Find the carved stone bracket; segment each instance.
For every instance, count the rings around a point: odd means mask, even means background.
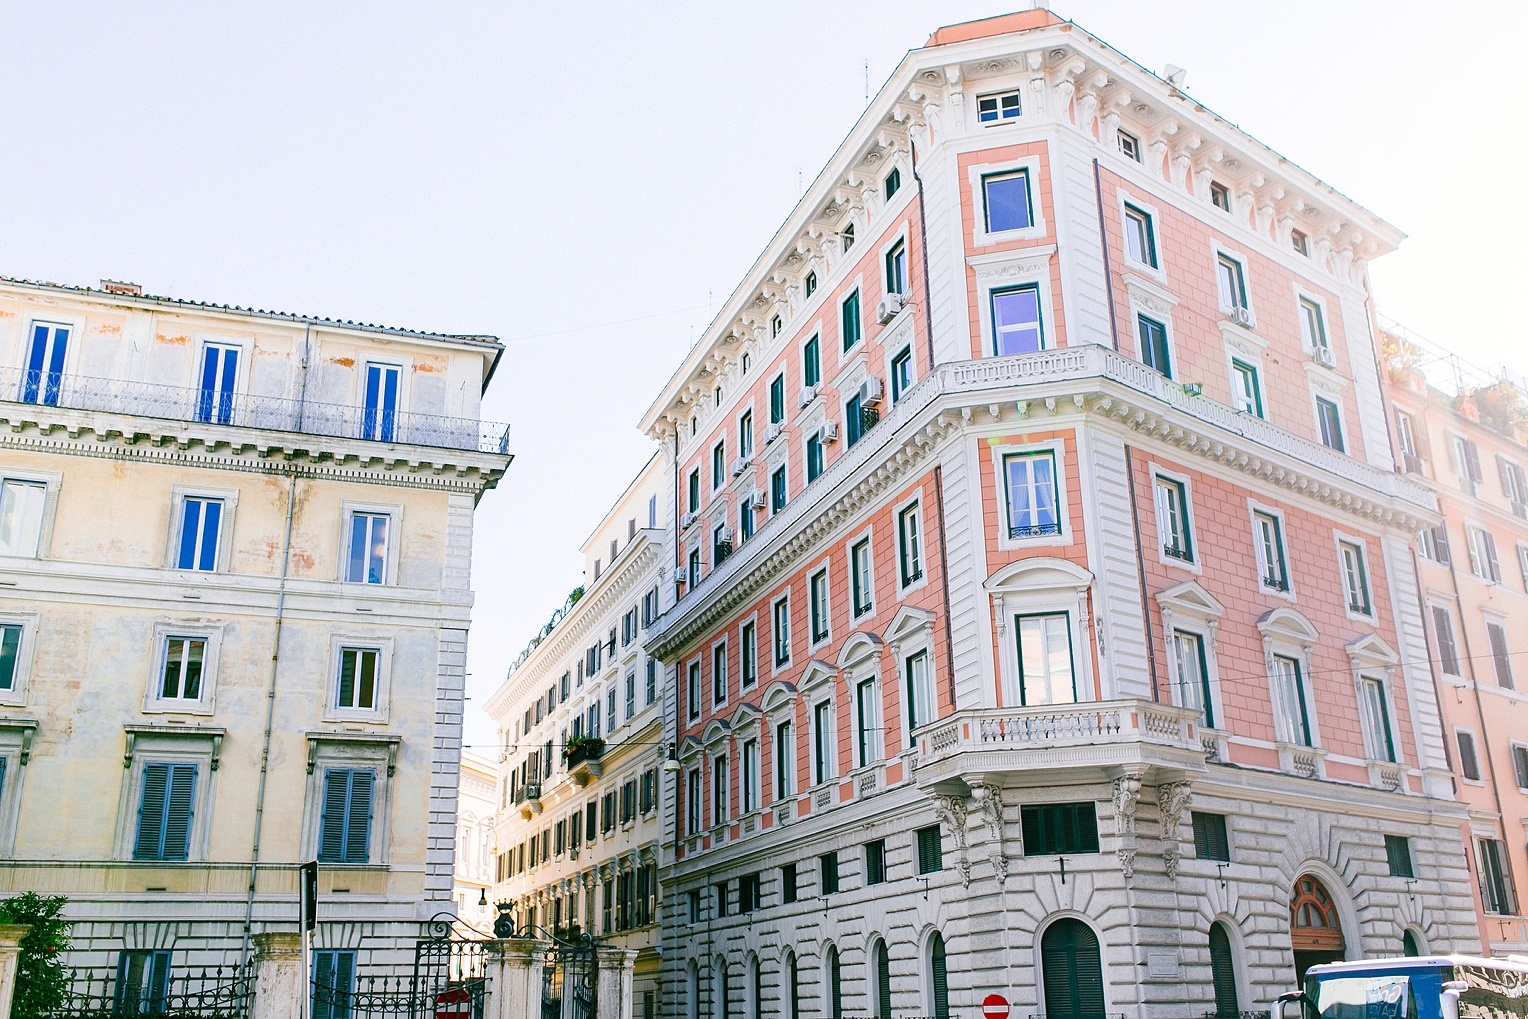
[[[1187,781],[1160,784],[1157,788],[1157,801],[1160,818],[1160,838],[1166,873],[1170,881],[1176,879],[1180,851],[1178,837],[1182,814],[1191,801],[1192,785]]]
[[[1133,769],[1114,779],[1112,799],[1115,812],[1116,826],[1119,842],[1116,852],[1124,875],[1128,879],[1133,877],[1133,867],[1136,854],[1136,812],[1142,788],[1142,775],[1139,770]]]
[[[961,875],[963,887],[970,887],[971,871],[968,856],[967,833],[967,823],[968,813],[964,797],[942,796],[935,799],[935,809],[942,823],[949,828],[955,840],[957,849],[957,867]]]
[[[989,857],[999,882],[1005,883],[1008,875],[1008,864],[1004,845],[1001,788],[994,785],[979,783],[972,787],[972,798],[980,812],[982,820],[987,831],[989,847]]]

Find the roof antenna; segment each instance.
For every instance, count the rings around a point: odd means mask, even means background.
[[[1186,80],[1187,70],[1172,64],[1168,64],[1164,72],[1167,83],[1173,88],[1177,90],[1181,90]]]
[[[867,107],[870,96],[869,65],[868,57],[864,63],[865,96],[865,100]]]

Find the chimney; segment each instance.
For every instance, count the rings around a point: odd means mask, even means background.
[[[105,293],[123,296],[142,296],[143,292],[141,284],[103,279],[100,282],[100,289]]]

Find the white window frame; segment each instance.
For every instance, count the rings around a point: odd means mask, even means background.
[[[758,429],[758,418],[751,393],[735,410],[734,426],[738,439],[738,458],[756,457],[761,434]],[[746,453],[742,447],[742,421],[745,416],[749,417],[750,423],[749,445]],[[751,479],[751,472],[746,470],[738,478]]]
[[[692,723],[702,717],[704,712],[704,669],[703,656],[697,655],[684,663],[684,687],[680,693],[684,699],[686,724]],[[693,703],[690,698],[690,691],[692,684],[695,691]],[[602,711],[602,706],[595,704]]]
[[[827,555],[813,565],[807,570],[808,632],[808,654],[833,642],[831,580],[831,555]],[[825,578],[823,603],[826,625],[826,634],[822,640],[814,640],[812,613],[813,587],[814,579],[820,574]]]
[[[321,866],[327,869],[361,870],[386,867],[390,863],[391,801],[398,745],[396,736],[390,739],[379,735],[359,737],[326,734],[309,737],[309,763],[301,837],[302,859],[317,860],[320,843],[324,788],[326,771],[339,769],[370,770],[374,773],[372,792],[372,815],[369,833],[368,860],[365,864],[326,863]]]
[[[760,628],[757,621],[757,613],[755,612],[738,620],[739,626],[739,690],[752,690],[758,687],[763,674],[759,667],[759,638]],[[746,686],[742,685],[745,675],[743,667],[743,655],[744,643],[742,637],[743,628],[750,625],[753,629],[753,641],[754,659],[753,682]],[[771,657],[774,649],[771,645]]]
[[[132,861],[137,831],[145,765],[151,763],[192,764],[197,768],[192,807],[191,826],[187,840],[187,856],[185,861],[165,862],[164,866],[176,866],[209,860],[212,806],[215,802],[214,791],[218,774],[213,768],[215,743],[224,734],[222,729],[186,726],[184,732],[140,731],[133,734],[131,760],[122,771],[114,846],[115,860]]]
[[[1308,354],[1313,353],[1315,346],[1306,334],[1305,310],[1301,302],[1309,302],[1318,312],[1325,341],[1325,348],[1335,354],[1336,348],[1333,340],[1331,328],[1332,320],[1328,313],[1327,300],[1302,287],[1298,281],[1294,285],[1295,304],[1298,320],[1297,325],[1301,335],[1302,349]]]
[[[1372,668],[1355,668],[1355,691],[1358,701],[1365,757],[1367,761],[1383,765],[1404,764],[1404,749],[1400,741],[1395,719],[1396,712],[1391,683],[1388,676]],[[1372,728],[1374,720],[1368,717],[1367,701],[1364,686],[1369,683],[1377,684],[1384,702],[1383,732],[1375,732]],[[1392,760],[1371,755],[1370,737],[1377,738],[1383,736],[1391,748]]]
[[[1312,419],[1314,424],[1316,441],[1334,451],[1350,456],[1354,455],[1343,401],[1340,392],[1335,392],[1329,387],[1320,387],[1313,385],[1310,390]],[[1341,448],[1327,445],[1322,436],[1323,425],[1319,401],[1325,401],[1335,408]]]
[[[1132,194],[1121,188],[1116,188],[1116,200],[1121,226],[1121,252],[1124,264],[1129,271],[1143,273],[1156,283],[1166,284],[1166,277],[1161,239],[1158,228],[1163,219],[1157,207],[1140,196]],[[1149,217],[1157,265],[1135,259],[1129,252],[1128,233],[1129,229],[1127,205]]]
[[[878,607],[876,592],[876,572],[872,526],[867,527],[845,539],[844,545],[848,568],[848,591],[851,620],[855,622],[872,617],[876,614]],[[865,546],[867,581],[869,588],[867,592],[868,606],[862,610],[855,600],[854,593],[857,582],[858,565],[855,561],[854,549],[863,542]]]
[[[1377,596],[1367,541],[1364,537],[1337,530],[1332,532],[1346,617],[1351,620],[1373,623],[1377,618]],[[1357,549],[1364,574],[1365,594],[1370,608],[1367,613],[1356,611],[1351,607],[1348,597],[1347,570],[1343,552],[1344,544]]]
[[[1477,731],[1469,727],[1455,725],[1452,730],[1454,739],[1453,752],[1459,759],[1458,769],[1460,780],[1467,785],[1484,787],[1488,770],[1483,766],[1483,758],[1480,741]],[[1461,733],[1468,735],[1471,742],[1477,777],[1473,779],[1466,777],[1458,738]]]
[[[1282,608],[1266,615],[1256,623],[1262,636],[1266,677],[1275,727],[1275,745],[1280,748],[1281,766],[1290,771],[1290,763],[1285,759],[1290,752],[1301,753],[1320,751],[1316,756],[1324,757],[1323,744],[1313,682],[1312,651],[1319,634],[1304,616],[1293,610]],[[1287,742],[1277,733],[1280,699],[1274,661],[1275,657],[1293,660],[1298,663],[1302,704],[1310,741],[1309,746]],[[1324,772],[1324,763],[1318,766],[1318,776]]]
[[[388,588],[401,586],[399,574],[400,551],[404,508],[402,504],[391,504],[346,500],[341,503],[340,559],[337,579],[354,593],[367,588]],[[353,582],[348,580],[348,569],[351,549],[353,518],[356,513],[388,516],[388,547],[386,555],[386,572],[382,584],[374,585],[363,581]]]
[[[215,711],[219,660],[224,624],[201,621],[187,621],[183,624],[171,621],[155,623],[152,630],[152,642],[150,646],[149,669],[141,710],[147,714],[210,715]],[[166,642],[173,637],[205,640],[200,696],[194,700],[182,699],[165,700],[161,695],[163,674],[168,651]]]
[[[333,634],[329,638],[327,657],[328,671],[326,679],[323,718],[325,722],[360,722],[384,724],[389,720],[391,668],[394,650],[394,638],[371,635]],[[341,652],[344,647],[378,651],[376,686],[376,705],[373,709],[357,708],[342,708],[337,705],[340,679]]]
[[[1023,88],[1019,86],[1000,90],[978,93],[973,97],[972,114],[975,126],[983,130],[1020,122],[1024,119],[1024,101]],[[982,99],[997,99],[998,116],[996,120],[984,124],[980,118],[980,104]],[[1018,97],[1018,113],[1010,117],[1004,117],[1002,99],[1009,96]]]
[[[24,706],[28,702],[30,683],[33,671],[41,619],[41,614],[34,612],[18,611],[7,608],[0,611],[0,624],[20,627],[21,635],[17,650],[12,686],[9,690],[0,689],[0,706]],[[4,781],[11,781],[8,773]],[[6,792],[0,787],[0,796]]]
[[[1221,301],[1219,285],[1219,260],[1223,258],[1233,261],[1240,267],[1240,273],[1246,308],[1252,324],[1249,328],[1257,329],[1257,316],[1252,291],[1252,282],[1248,271],[1249,259],[1248,254],[1225,245],[1216,240],[1211,242],[1212,262],[1215,270],[1217,307],[1222,315],[1228,320],[1234,307]]]
[[[729,703],[731,678],[729,657],[730,649],[726,634],[709,644],[704,664],[709,667],[712,698],[712,711],[715,712]],[[719,701],[716,697],[716,654],[719,649],[723,655],[722,697]],[[703,665],[703,672],[707,671]]]
[[[31,556],[18,556],[13,558],[45,559],[50,557],[55,518],[62,477],[61,472],[5,467],[0,473],[0,481],[13,481],[26,484],[41,484],[44,488],[43,504],[38,532],[37,549]]]
[[[815,697],[808,700],[809,744],[809,789],[813,790],[831,785],[838,778],[837,741],[837,692],[830,686],[830,693],[826,696]],[[819,734],[818,708],[825,704],[828,709],[825,727],[828,737],[825,746],[826,751],[822,778],[817,778],[817,750]]]
[[[739,744],[739,767],[738,784],[740,796],[739,810],[742,817],[756,812],[762,808],[762,798],[759,779],[760,760],[762,760],[759,735],[755,732],[747,735]],[[749,751],[752,747],[751,764]]]
[[[967,182],[972,201],[973,218],[971,239],[973,248],[980,248],[1008,241],[1040,239],[1049,233],[1044,213],[1041,182],[1044,174],[1044,164],[1040,155],[1029,155],[1015,159],[973,164],[967,167]],[[1021,172],[1027,173],[1032,222],[1030,227],[1004,231],[988,232],[986,228],[986,198],[984,188],[984,178],[1005,176]]]
[[[1198,539],[1197,523],[1194,512],[1193,483],[1191,477],[1172,467],[1153,461],[1147,465],[1152,479],[1152,501],[1158,531],[1157,552],[1158,561],[1162,564],[1197,575],[1202,575],[1203,570]],[[1157,497],[1157,485],[1160,480],[1181,486],[1184,504],[1183,511],[1187,526],[1190,559],[1185,560],[1167,556],[1161,530],[1161,512]]]
[[[855,730],[855,743],[854,747],[857,769],[873,768],[885,759],[884,720],[884,693],[878,671],[873,670],[867,675],[856,675],[848,684],[853,703]],[[870,702],[870,718],[866,718],[864,708],[860,698],[860,689],[863,684],[871,685]],[[866,753],[861,753],[861,739],[865,742]]]
[[[1178,668],[1176,636],[1180,631],[1199,637],[1203,649],[1209,713],[1216,724],[1203,726],[1206,732],[1219,733],[1228,732],[1218,667],[1217,640],[1219,626],[1225,607],[1196,581],[1186,581],[1155,595],[1160,608],[1164,652],[1170,678],[1170,699],[1176,706],[1187,706],[1183,695],[1184,679]]]
[[[895,524],[895,560],[896,596],[899,601],[911,593],[919,590],[927,585],[930,572],[928,557],[928,546],[922,497],[923,491],[921,486],[910,491],[905,498],[893,505],[893,520]],[[918,547],[919,577],[904,585],[902,568],[903,514],[912,509],[916,522]]]
[[[171,514],[164,559],[164,567],[181,573],[205,575],[209,572],[191,568],[182,570],[177,563],[184,522],[184,505],[187,499],[217,500],[222,503],[215,567],[211,573],[220,574],[229,572],[231,556],[233,526],[240,491],[236,488],[176,485],[171,488]]]
[[[1265,595],[1282,598],[1291,602],[1296,601],[1296,591],[1290,554],[1290,537],[1284,510],[1249,498],[1247,502],[1249,526],[1258,573],[1257,582],[1259,591]],[[1288,590],[1280,591],[1264,583],[1264,563],[1261,536],[1257,519],[1257,514],[1263,514],[1277,519],[1282,557],[1282,571]]]
[[[993,446],[990,453],[1001,514],[1001,524],[997,536],[997,547],[1004,551],[1047,546],[1065,546],[1073,544],[1074,536],[1071,527],[1067,471],[1068,465],[1066,440],[1062,436],[1044,442]],[[1058,534],[1013,538],[1009,512],[1007,477],[1004,462],[1005,456],[1030,454],[1050,452],[1054,461],[1056,474]]]
[[[789,671],[795,656],[792,645],[794,640],[793,624],[790,619],[791,601],[791,591],[788,586],[784,591],[770,599],[771,635],[770,661],[771,665],[770,675],[775,676],[782,672]],[[783,602],[786,607],[786,642],[788,658],[785,662],[780,662],[778,656],[778,636],[776,624],[776,606]]]
[[[1517,542],[1516,547],[1518,564],[1521,576],[1524,593],[1528,593],[1528,543],[1522,542]]]
[[[1090,652],[1092,644],[1092,621],[1088,605],[1088,595],[1093,582],[1092,573],[1066,560],[1035,556],[1021,559],[998,570],[983,585],[992,599],[998,634],[998,666],[1002,704],[1014,708],[1022,703],[1015,617],[1065,613],[1068,617],[1076,703],[1084,703],[1096,699],[1094,665]]]
[[[874,305],[867,310],[866,291],[863,280],[863,273],[856,273],[853,278],[841,281],[833,305],[836,343],[833,349],[835,364],[841,364],[846,360],[861,353],[865,348],[860,346],[869,340],[870,326],[874,324]],[[843,309],[849,298],[857,294],[859,306],[859,338],[853,346],[845,347],[843,333]],[[827,370],[825,362],[819,367],[826,381]],[[787,392],[786,418],[790,418],[789,396]],[[822,357],[822,340],[819,338],[819,356]]]
[[[1471,575],[1489,584],[1501,584],[1500,554],[1499,549],[1495,547],[1495,536],[1487,526],[1472,518],[1466,518],[1463,522],[1466,540],[1465,545]],[[1490,551],[1496,551],[1496,570],[1498,575],[1494,577],[1490,574],[1491,559],[1486,544],[1488,538],[1491,543]],[[1477,534],[1481,538],[1477,543]]]
[[[1050,263],[1057,251],[1054,245],[988,252],[968,257],[966,263],[975,272],[980,336],[980,358],[997,357],[991,293],[1029,286],[1036,287],[1040,311],[1041,350],[1050,350],[1056,347],[1056,316],[1051,291]]]
[[[911,293],[913,267],[907,230],[905,226],[887,238],[878,251],[878,263],[882,286],[881,292],[882,296],[892,293],[888,285],[890,281],[886,276],[886,258],[899,243],[903,249],[904,290],[895,292],[905,298]],[[886,328],[877,323],[877,329]]]

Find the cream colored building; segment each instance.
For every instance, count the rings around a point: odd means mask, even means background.
[[[490,933],[496,916],[489,894],[492,887],[495,855],[493,837],[496,809],[497,768],[493,758],[465,750],[462,754],[457,811],[457,839],[454,892],[458,918],[479,932]]]
[[[498,854],[492,899],[508,905],[519,928],[530,926],[563,938],[594,933],[612,948],[635,950],[634,1014],[655,1016],[659,985],[658,873],[662,831],[663,733],[663,669],[643,651],[647,630],[673,598],[663,594],[662,530],[669,522],[668,465],[661,453],[650,460],[583,546],[586,564],[585,582],[531,643],[486,707],[499,728],[503,749],[499,766],[501,806],[495,831]]]
[[[508,467],[506,428],[479,422],[480,399],[504,348],[494,337],[446,335],[145,296],[131,284],[89,289],[3,280],[0,292],[0,894],[28,890],[68,895],[79,964],[150,980],[156,968],[239,958],[252,931],[296,929],[299,862],[320,861],[318,950],[361,974],[417,939],[424,919],[451,907],[473,509]]]

